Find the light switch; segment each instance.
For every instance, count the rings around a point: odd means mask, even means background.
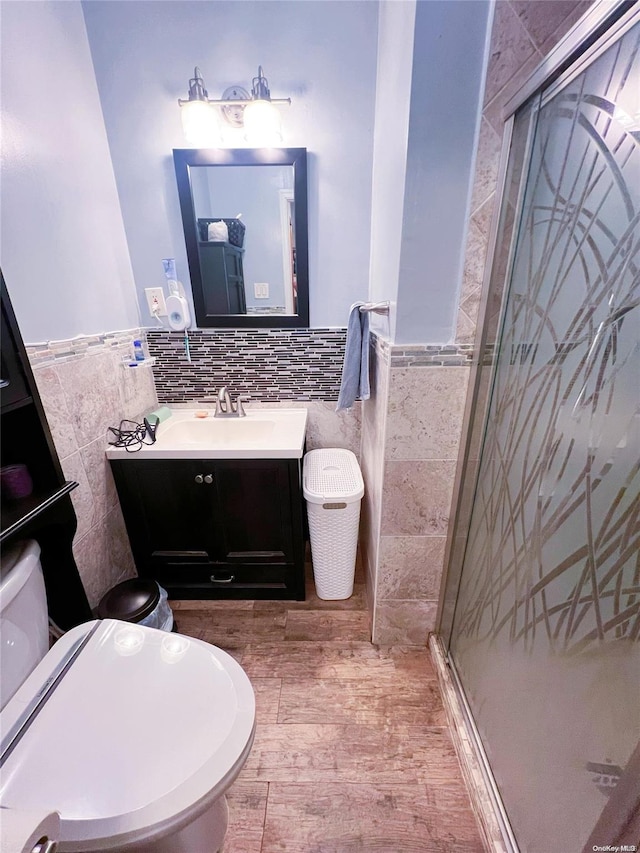
[[[254,283],[254,294],[256,299],[265,299],[269,298],[269,283],[262,282],[260,283]]]

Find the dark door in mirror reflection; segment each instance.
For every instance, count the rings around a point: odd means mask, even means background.
[[[243,250],[226,242],[200,242],[198,248],[203,285],[206,315],[247,314],[246,304],[243,265]]]

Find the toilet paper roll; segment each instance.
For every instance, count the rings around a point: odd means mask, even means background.
[[[0,849],[1,853],[31,853],[38,842],[45,837],[50,841],[59,841],[60,819],[58,812],[32,811],[17,810],[12,808],[0,807],[0,820],[2,828]]]
[[[168,316],[168,321],[171,328],[179,331],[188,328],[190,324],[190,316],[189,307],[186,299],[180,295],[172,294],[166,298],[166,305]]]

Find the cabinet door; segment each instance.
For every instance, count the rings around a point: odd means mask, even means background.
[[[206,316],[235,313],[231,310],[225,248],[225,243],[199,243],[199,253],[202,275],[204,304]]]
[[[217,460],[215,473],[217,533],[216,546],[223,560],[229,563],[290,563],[294,561],[291,498],[289,481],[288,464],[286,460],[249,460],[225,461]]]
[[[243,270],[243,250],[230,246],[225,250],[226,267],[228,287],[228,295],[230,306],[230,313],[235,314],[246,314],[246,305]]]
[[[225,243],[207,242],[199,242],[198,248],[203,285],[203,297],[206,316],[246,313],[246,306],[242,258],[243,250]]]
[[[112,463],[129,535],[139,569],[172,560],[207,561],[215,556],[211,553],[215,539],[213,527],[213,486],[205,481],[213,475],[213,463],[185,460],[163,460],[134,461],[125,460]]]

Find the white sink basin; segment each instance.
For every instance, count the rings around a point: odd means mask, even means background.
[[[248,417],[227,419],[208,417],[204,419],[182,420],[170,420],[162,424],[157,434],[157,441],[161,444],[170,444],[207,446],[212,444],[228,446],[238,443],[258,442],[262,444],[272,436],[276,425],[274,420],[252,418]]]
[[[107,447],[106,456],[112,459],[132,458],[181,459],[241,458],[301,458],[303,454],[307,415],[307,409],[248,409],[244,418],[215,418],[211,410],[206,418],[196,417],[196,410],[173,410],[171,417],[158,425],[155,444],[144,446],[135,453],[127,452],[126,448]]]

